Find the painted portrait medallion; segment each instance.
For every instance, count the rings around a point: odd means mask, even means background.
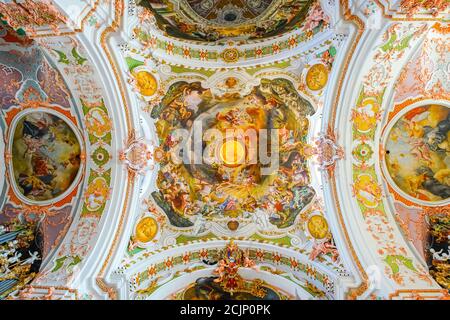
[[[14,179],[18,189],[23,196],[30,200],[38,202],[53,199],[61,195],[70,188],[77,175],[80,168],[80,159],[81,149],[80,144],[72,128],[61,118],[53,114],[38,111],[26,114],[16,123],[12,144],[12,156]]]
[[[306,77],[306,83],[309,89],[313,91],[317,91],[323,89],[326,85],[328,81],[328,75],[329,71],[327,67],[324,65],[319,63],[312,66],[308,71]]]
[[[315,238],[317,239],[321,239],[325,238],[328,234],[329,230],[327,221],[326,220],[323,216],[317,215],[313,215],[308,221],[307,225],[309,233]]]
[[[136,85],[140,93],[144,96],[151,96],[155,94],[157,90],[158,86],[157,81],[153,75],[150,72],[141,70],[135,73]]]
[[[443,201],[450,198],[450,108],[439,105],[428,105],[414,108],[401,116],[388,133],[385,149],[385,157],[387,169],[396,186],[409,196],[422,201],[435,202]]]
[[[138,223],[136,227],[135,234],[136,240],[137,240],[143,243],[146,243],[152,240],[156,235],[158,230],[158,226],[156,220],[151,217],[143,217]]]

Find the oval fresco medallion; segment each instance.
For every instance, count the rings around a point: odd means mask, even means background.
[[[426,105],[411,109],[402,115],[395,123],[387,134],[385,149],[386,168],[396,187],[414,199],[430,202],[438,202],[447,200],[450,196],[450,108],[440,105]]]
[[[17,188],[22,195],[29,200],[39,202],[54,199],[64,194],[69,189],[76,178],[79,171],[81,162],[80,158],[81,150],[80,144],[75,133],[65,120],[51,113],[36,111],[24,115],[18,120],[13,131],[12,150],[12,158],[14,179]]]
[[[328,224],[326,220],[323,216],[319,215],[314,215],[312,216],[311,216],[307,223],[308,230],[311,235],[312,236],[316,239],[322,239],[326,237],[328,235],[329,231]]]

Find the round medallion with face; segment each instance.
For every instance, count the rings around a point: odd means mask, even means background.
[[[328,228],[328,224],[326,220],[323,216],[318,215],[314,215],[308,220],[307,224],[308,230],[311,235],[312,236],[317,239],[321,239],[325,238],[328,234],[329,229]]]
[[[139,221],[136,227],[135,234],[136,240],[140,241],[138,242],[146,243],[152,240],[156,235],[158,230],[158,226],[156,220],[151,217],[145,217]]]
[[[308,71],[306,77],[306,83],[309,89],[313,91],[315,91],[322,90],[326,85],[328,81],[328,73],[329,73],[328,69],[325,65],[321,64],[314,64]]]

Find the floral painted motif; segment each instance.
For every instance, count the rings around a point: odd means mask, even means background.
[[[315,111],[310,103],[298,95],[291,82],[281,78],[272,80],[262,79],[260,86],[254,88],[251,94],[242,97],[236,96],[225,99],[212,96],[211,91],[203,88],[197,83],[176,82],[168,91],[161,104],[153,108],[151,115],[157,120],[156,126],[161,149],[166,153],[161,162],[157,180],[158,190],[151,195],[163,209],[174,226],[187,228],[204,216],[211,218],[228,217],[241,217],[245,215],[252,215],[281,229],[292,226],[300,212],[314,199],[315,191],[309,185],[310,178],[305,161],[305,139],[308,129],[308,119]],[[204,143],[201,152],[203,158],[200,164],[189,162],[180,163],[174,160],[174,155],[182,144],[182,136],[178,136],[181,129],[186,131],[185,141],[195,138],[197,128],[193,125],[195,121],[205,123],[205,132],[200,133]],[[272,168],[270,164],[257,159],[258,149],[261,160],[261,144],[262,134],[257,130],[268,130],[276,141],[280,160]],[[218,137],[207,137],[207,129],[223,133],[223,139]],[[255,140],[245,136],[250,129],[255,131]],[[224,137],[229,134],[233,135],[234,140]],[[302,123],[294,127],[294,123]],[[263,173],[270,170],[268,174]]]
[[[186,40],[209,41],[224,41],[234,38],[254,40],[275,36],[298,27],[306,17],[312,17],[304,23],[311,29],[318,27],[323,21],[323,12],[318,1],[310,0],[292,1],[294,0],[281,1],[277,0],[260,2],[235,2],[224,0],[214,0],[201,3],[197,0],[183,0],[176,7],[168,0],[143,0],[138,3],[149,11],[145,15],[153,15],[160,30],[172,37]],[[314,3],[308,15],[304,14]]]
[[[410,196],[421,200],[434,202],[448,199],[450,195],[450,169],[446,161],[446,155],[450,150],[449,132],[450,128],[450,108],[437,105],[416,107],[403,115],[394,125],[390,131],[385,145],[386,165],[389,173],[397,186],[404,192]]]
[[[236,43],[232,42],[233,48],[221,48],[224,46],[214,46],[202,48],[198,46],[191,46],[192,39],[183,39],[183,41],[172,41],[173,38],[160,37],[161,30],[155,31],[154,19],[149,11],[140,9],[139,12],[140,24],[133,29],[134,36],[140,41],[144,49],[161,50],[167,54],[182,57],[189,60],[212,61],[236,61],[267,57],[295,48],[311,39],[315,35],[329,28],[329,17],[326,16],[317,0],[306,17],[311,17],[306,23],[294,28],[296,33],[287,39],[263,46],[257,50],[253,47],[245,49],[245,51],[238,51]],[[288,7],[293,5],[289,0],[285,5]],[[297,19],[293,19],[292,22],[298,23]],[[233,50],[232,58],[230,50]],[[282,12],[281,16],[286,14]]]

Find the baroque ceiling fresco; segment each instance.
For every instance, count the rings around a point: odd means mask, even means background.
[[[210,41],[227,40],[231,38],[235,38],[252,40],[275,36],[299,27],[304,21],[309,8],[314,4],[312,0],[291,1],[269,0],[258,0],[246,1],[242,0],[230,1],[223,0],[211,1],[188,0],[182,1],[160,0],[140,0],[136,2],[147,8],[151,9],[160,28],[172,36],[184,39],[204,41]]]
[[[401,299],[450,299],[450,96],[449,3],[444,1],[386,0],[205,0],[52,0],[0,1],[0,299],[272,300]]]

